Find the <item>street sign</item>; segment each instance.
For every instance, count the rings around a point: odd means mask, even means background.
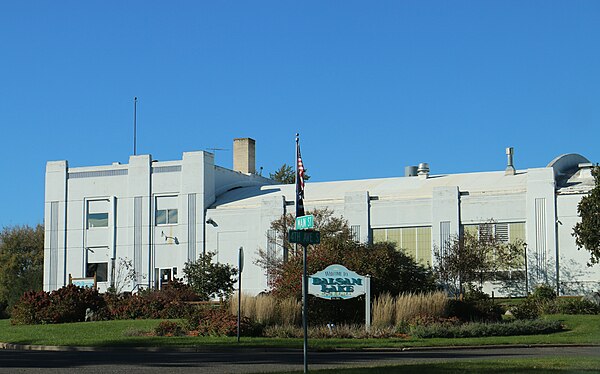
[[[289,230],[289,242],[294,243],[298,243],[305,246],[311,244],[320,244],[320,232],[311,230]]]
[[[295,221],[295,229],[297,230],[312,229],[314,228],[314,216],[312,215],[304,215],[306,216],[297,217]]]

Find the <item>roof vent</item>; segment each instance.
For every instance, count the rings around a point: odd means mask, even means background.
[[[513,163],[513,159],[514,151],[513,147],[508,147],[506,148],[507,162],[507,166],[505,170],[505,175],[515,175],[515,169]]]
[[[417,170],[418,176],[420,176],[422,178],[427,178],[429,175],[430,170],[429,165],[428,163],[420,163]]]
[[[417,176],[418,168],[417,166],[406,166],[405,169],[405,177],[412,177]]]

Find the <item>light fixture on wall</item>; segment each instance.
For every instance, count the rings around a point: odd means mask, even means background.
[[[169,236],[165,234],[164,235],[164,231],[161,231],[161,237],[164,237],[166,242],[168,239],[172,239],[176,245],[179,245],[179,241],[177,237],[173,236]]]
[[[218,225],[212,218],[208,218],[206,222],[207,224],[211,224],[213,227],[217,227]]]

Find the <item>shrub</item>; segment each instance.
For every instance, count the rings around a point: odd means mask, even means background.
[[[538,305],[530,300],[527,300],[522,303],[518,305],[511,309],[511,312],[514,318],[521,320],[530,319],[528,320],[540,318],[538,317],[541,315]]]
[[[463,300],[450,300],[448,307],[449,310],[448,315],[455,316],[461,320],[467,322],[479,321],[484,322],[493,322],[500,321],[504,312],[503,308],[499,305],[478,287],[468,285],[464,295]]]
[[[548,301],[556,299],[557,295],[555,291],[551,286],[544,284],[537,286],[534,291],[528,298],[531,298],[537,302]]]
[[[51,301],[49,293],[42,291],[29,291],[24,293],[13,307],[11,315],[11,324],[15,325],[26,324],[34,324],[49,323],[48,319],[46,315],[46,312],[51,303]]]
[[[198,335],[205,336],[233,336],[237,335],[237,316],[232,314],[224,307],[199,308],[190,313],[186,318],[186,328],[190,331],[195,331]],[[240,318],[240,335],[257,335],[258,332],[256,328],[247,317]]]
[[[102,310],[106,305],[104,299],[99,295],[98,291],[88,288],[83,288],[72,285],[68,285],[50,293],[42,291],[34,292],[26,292],[14,306],[11,323],[16,324],[66,323],[84,321],[86,312],[88,308],[95,312]]]
[[[561,331],[563,327],[560,321],[551,321],[550,320],[515,320],[510,322],[492,323],[470,323],[458,325],[439,323],[429,324],[425,325],[421,324],[411,326],[410,333],[414,336],[420,338],[462,338],[492,336],[504,336],[525,335],[546,334]]]
[[[124,294],[118,295],[109,293],[105,294],[105,298],[108,309],[108,315],[113,319],[138,319],[183,318],[194,307],[187,302],[198,300],[198,297],[190,287],[178,281],[174,281],[159,290],[154,290],[150,289],[141,291],[134,295],[128,294]]]
[[[175,322],[171,321],[162,321],[155,327],[154,332],[157,336],[180,336],[185,335],[184,331],[181,325]]]

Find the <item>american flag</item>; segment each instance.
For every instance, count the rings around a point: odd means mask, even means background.
[[[305,171],[301,156],[299,143],[299,139],[297,137],[296,142],[297,167],[296,184],[296,217],[304,216],[305,214],[304,206],[303,202],[304,196],[304,171]]]

